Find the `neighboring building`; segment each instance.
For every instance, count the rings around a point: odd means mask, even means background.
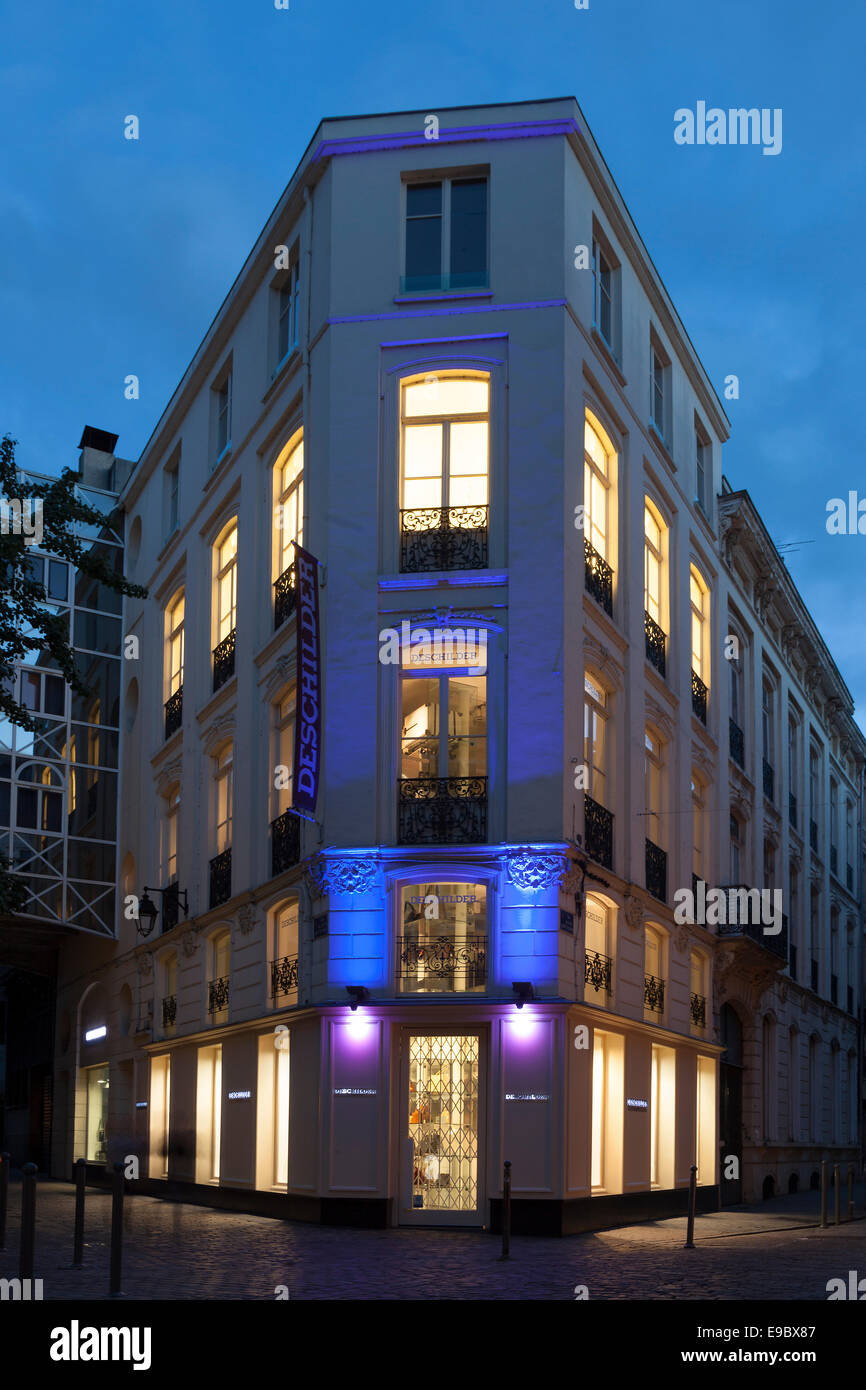
[[[96,1160],[104,1081],[110,1080],[105,1152],[142,1154],[151,1191],[166,1182],[221,1202],[330,1221],[487,1225],[498,1220],[504,1159],[512,1161],[515,1225],[554,1233],[681,1211],[693,1163],[702,1207],[716,1205],[725,1155],[737,1157],[746,1196],[771,1175],[780,1186],[854,1150],[827,1097],[853,1116],[857,1082],[848,1065],[862,993],[862,791],[865,748],[844,687],[747,498],[722,492],[721,449],[729,424],[573,99],[442,111],[436,141],[422,112],[324,121],[168,406],[124,491],[128,577],[149,587],[149,600],[126,602],[124,633],[138,639],[141,660],[124,662],[121,900],[161,908],[158,925],[120,913],[112,957],[67,946],[60,969],[58,1074],[67,1079],[67,1123],[56,1150],[59,1173],[84,1151]],[[784,883],[801,829],[779,812],[790,785],[780,721],[797,712],[800,742],[820,755],[819,850],[833,843],[828,795],[835,776],[853,876],[825,878],[812,929],[819,977],[808,978],[804,899],[776,936],[675,921],[675,893],[693,883]],[[311,749],[319,688],[324,693],[315,820],[292,813],[310,793],[309,765],[293,768],[296,718]],[[831,891],[855,923],[851,954],[831,964]],[[798,1128],[786,1129],[788,1025],[799,1033]],[[742,640],[736,676],[725,669],[728,631]],[[320,628],[303,592],[318,566]],[[765,797],[758,730],[775,782]],[[802,843],[801,864],[831,869]],[[106,1028],[97,1045],[82,1042],[85,1026]],[[321,650],[321,684],[310,661],[315,635]],[[719,1129],[719,1058],[727,1097]]]
[[[122,596],[73,569],[69,562],[33,546],[29,558],[30,576],[44,586],[46,607],[67,618],[77,668],[89,691],[85,697],[71,690],[48,650],[35,651],[16,667],[14,697],[38,719],[36,731],[26,731],[5,720],[0,723],[0,853],[27,885],[28,899],[24,913],[0,922],[0,973],[8,1004],[6,1075],[0,1074],[0,1095],[5,1097],[2,1136],[16,1163],[32,1160],[47,1168],[52,1115],[54,988],[58,952],[63,941],[80,941],[81,936],[102,938],[116,950],[116,850]],[[80,537],[122,573],[122,535],[117,529],[117,497],[132,465],[113,457],[117,436],[88,427],[83,432],[76,490],[83,501],[105,514],[105,525],[79,526]],[[42,475],[22,474],[29,482],[51,481]]]

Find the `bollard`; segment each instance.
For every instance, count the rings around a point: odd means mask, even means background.
[[[5,1244],[8,1202],[8,1189],[11,1158],[10,1154],[4,1151],[0,1156],[0,1250],[5,1249]]]
[[[83,1259],[84,1223],[85,1204],[86,1160],[82,1158],[74,1163],[75,1179],[74,1241],[72,1267],[81,1267]]]
[[[821,1215],[820,1226],[824,1229],[827,1225],[827,1164],[826,1160],[822,1160],[821,1165]]]
[[[23,1166],[22,1173],[23,1177],[21,1207],[21,1226],[19,1256],[19,1280],[33,1280],[34,1270],[35,1218],[37,1166],[29,1162]]]
[[[840,1223],[840,1169],[838,1164],[835,1164],[833,1172],[834,1192],[834,1224],[838,1226]]]
[[[121,1296],[122,1245],[123,1229],[124,1167],[123,1163],[114,1163],[111,1222],[110,1271],[110,1296]]]
[[[848,1164],[848,1221],[854,1220],[854,1180],[855,1170],[853,1164]]]
[[[690,1171],[688,1206],[687,1239],[684,1249],[694,1249],[694,1230],[696,1199],[696,1185],[697,1165],[692,1165]]]
[[[504,1165],[503,1189],[502,1224],[502,1252],[499,1260],[508,1260],[510,1256],[511,1210],[511,1161],[505,1160]]]

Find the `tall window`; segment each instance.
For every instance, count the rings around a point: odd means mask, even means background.
[[[645,788],[646,810],[646,837],[656,845],[662,847],[664,838],[662,810],[663,747],[658,737],[649,727],[645,731]]]
[[[664,530],[662,521],[655,508],[646,500],[644,510],[645,611],[660,628],[665,628],[662,599],[663,549],[663,538]]]
[[[592,244],[593,304],[593,325],[614,355],[618,360],[620,334],[619,317],[620,269],[611,251],[594,236]]]
[[[838,873],[838,785],[835,779],[831,776],[829,793],[830,801],[830,866],[832,872]]]
[[[170,537],[177,528],[179,517],[179,485],[180,449],[179,446],[166,466],[164,472],[164,499],[165,533],[166,538]]]
[[[404,384],[402,394],[402,509],[411,511],[434,508],[486,508],[488,498],[489,432],[489,379],[479,374],[457,376],[442,374]]]
[[[295,689],[293,689],[274,706],[276,725],[276,766],[287,769],[287,774],[275,778],[275,816],[281,815],[291,807],[296,703]]]
[[[487,769],[487,709],[485,676],[444,676],[440,677],[404,677],[402,684],[402,702],[401,769],[403,778],[460,778],[485,776]]]
[[[167,611],[166,620],[167,668],[167,697],[170,698],[182,688],[184,679],[184,642],[185,596],[183,590],[174,598]]]
[[[705,850],[706,842],[706,785],[698,773],[693,768],[691,778],[691,787],[693,830],[693,875],[698,879],[706,881]]]
[[[215,462],[218,462],[231,443],[231,418],[232,376],[230,370],[224,376],[220,383],[213,388],[213,409]]]
[[[164,800],[163,836],[162,851],[161,878],[162,885],[167,887],[177,881],[178,829],[181,794],[180,786],[176,785],[169,791]]]
[[[587,769],[587,792],[592,800],[605,807],[608,803],[607,779],[608,771],[608,761],[606,728],[608,717],[608,694],[592,672],[586,671],[585,676],[585,696],[584,759]]]
[[[692,671],[707,688],[710,683],[709,674],[709,589],[702,576],[695,566],[690,566],[691,656]]]
[[[298,931],[299,909],[296,899],[281,906],[272,917],[269,991],[273,1004],[286,1004],[285,996],[297,992],[298,986]]]
[[[810,808],[810,840],[812,849],[818,851],[818,839],[820,768],[820,755],[813,745],[810,749],[809,778]]]
[[[609,531],[610,463],[610,453],[597,429],[587,413],[585,421],[585,458],[584,481],[585,537],[601,558],[609,563],[611,559]]]
[[[302,435],[290,442],[275,464],[275,487],[276,493],[275,516],[277,528],[277,551],[276,578],[283,574],[293,562],[295,545],[303,546],[304,476],[304,444]]]
[[[740,885],[743,881],[742,875],[744,846],[743,839],[743,824],[738,815],[732,813],[730,817],[730,863],[731,885]]]
[[[799,1031],[793,1026],[789,1029],[788,1050],[788,1112],[789,1134],[792,1141],[797,1142],[800,1137],[800,1046]]]
[[[665,1005],[664,958],[664,945],[662,937],[658,930],[648,925],[645,930],[645,967],[644,1018],[649,1021],[659,1021],[664,1014]]]
[[[650,344],[650,422],[664,443],[668,444],[668,424],[670,416],[670,362],[653,332]]]
[[[233,522],[217,545],[217,571],[216,580],[217,602],[217,644],[223,641],[236,629],[237,613],[237,560],[238,532],[237,523]]]
[[[700,428],[696,427],[695,436],[696,482],[695,500],[708,517],[710,512],[710,499],[712,487],[712,453],[710,443]]]
[[[404,292],[417,292],[430,290],[485,287],[488,279],[487,236],[487,212],[488,194],[486,177],[406,183],[405,261]]]
[[[765,676],[762,683],[762,726],[763,756],[766,763],[771,767],[775,767],[775,691],[772,681]]]
[[[291,262],[278,288],[277,366],[298,346],[299,334],[300,272],[299,247],[296,245],[292,253]]]
[[[787,752],[788,774],[789,810],[789,821],[796,829],[797,821],[797,802],[799,774],[799,759],[798,755],[799,741],[799,727],[798,722],[794,716],[790,714],[788,722],[788,745]]]
[[[737,638],[737,655],[728,659],[730,674],[730,717],[742,732],[745,725],[745,713],[743,697],[743,673],[742,642]]]
[[[707,960],[699,951],[692,951],[690,957],[690,1016],[692,1032],[705,1033],[707,1024],[707,999],[708,995],[707,982]]]
[[[215,758],[216,807],[216,851],[219,855],[231,847],[232,839],[233,793],[233,745],[229,744]]]

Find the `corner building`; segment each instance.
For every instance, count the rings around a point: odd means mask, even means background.
[[[129,576],[149,586],[150,599],[126,604],[126,633],[139,636],[138,700],[124,706],[121,901],[155,887],[156,924],[119,917],[115,951],[87,977],[101,989],[111,1064],[133,1080],[109,1096],[114,1153],[136,1149],[151,1190],[186,1190],[204,1200],[321,1221],[489,1226],[500,1219],[503,1161],[512,1162],[514,1229],[559,1233],[682,1211],[693,1163],[702,1207],[719,1202],[720,1154],[734,1152],[744,1178],[752,1070],[766,1065],[753,1019],[765,994],[718,992],[716,958],[725,949],[725,976],[774,981],[788,971],[788,944],[674,922],[674,892],[699,872],[708,883],[729,882],[728,811],[736,791],[753,809],[738,881],[760,883],[753,828],[762,815],[754,761],[732,774],[725,606],[743,582],[722,553],[720,500],[726,417],[573,99],[442,111],[436,141],[422,111],[323,122],[161,419],[124,492]],[[318,562],[322,768],[314,820],[293,814],[294,726],[312,689],[298,679],[298,545]],[[724,1005],[743,1021],[740,1130],[725,1137],[718,1123]],[[852,914],[860,892],[863,742],[840,695],[854,816]],[[842,1052],[856,1046],[861,926],[832,1018]],[[83,986],[80,956],[60,991],[60,1018],[73,1018]],[[821,1086],[830,1065],[828,1050],[814,1054]],[[747,718],[761,717],[753,676]],[[762,621],[740,600],[752,637]]]

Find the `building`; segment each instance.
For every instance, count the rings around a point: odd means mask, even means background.
[[[84,1152],[92,1161],[106,1078],[108,1158],[137,1153],[147,1188],[313,1220],[489,1226],[499,1219],[504,1160],[512,1162],[515,1227],[557,1233],[682,1211],[693,1163],[702,1207],[810,1175],[821,1156],[842,1162],[856,1151],[857,1033],[862,990],[862,793],[865,744],[852,719],[850,697],[747,496],[722,486],[725,413],[573,99],[323,121],[123,489],[127,572],[151,597],[126,603],[124,631],[141,656],[124,663],[121,901],[112,951],[64,947],[58,1003],[58,1073],[68,1098],[57,1171]],[[676,894],[694,883],[786,886],[798,853],[803,885],[782,929],[679,920]],[[845,824],[848,883],[830,865],[832,786]],[[805,841],[806,756],[815,750],[817,851]],[[789,718],[797,718],[794,763],[783,763]],[[811,919],[804,880],[821,879]]]

